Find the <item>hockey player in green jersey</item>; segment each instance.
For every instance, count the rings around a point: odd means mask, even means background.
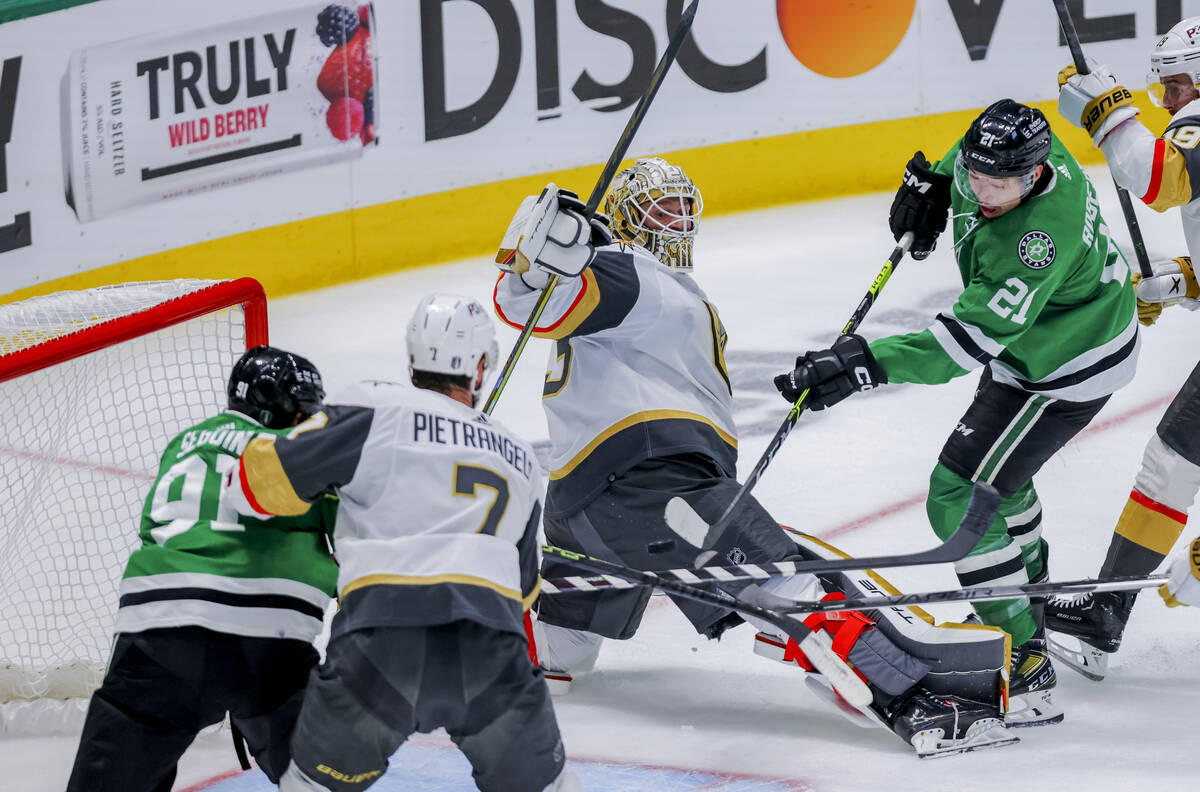
[[[1042,112],[1007,99],[989,106],[942,159],[931,166],[920,151],[911,159],[891,209],[890,224],[896,238],[913,231],[912,257],[927,258],[951,214],[955,252],[964,289],[950,310],[937,316],[928,330],[867,341],[856,335],[842,335],[830,349],[799,356],[794,372],[776,377],[776,385],[790,402],[809,388],[808,407],[822,410],[852,393],[890,382],[937,384],[985,367],[973,401],[952,432],[931,475],[927,511],[932,527],[943,539],[954,531],[965,510],[973,481],[988,481],[1004,495],[999,513],[976,549],[955,565],[962,586],[1000,585],[1044,580],[1047,575],[1047,544],[1041,537],[1042,509],[1031,478],[1052,455],[1089,423],[1114,391],[1133,378],[1139,344],[1130,270],[1101,218],[1094,188],[1050,128]],[[1014,648],[1009,725],[1038,725],[1060,721],[1064,715],[1050,697],[1057,678],[1047,652],[1040,603],[1023,598],[976,604],[977,616],[1012,633]]]
[[[289,744],[309,673],[319,659],[312,642],[321,630],[325,608],[334,592],[338,572],[326,538],[332,531],[336,500],[322,498],[303,516],[265,520],[240,516],[226,502],[221,480],[253,437],[264,433],[282,435],[321,406],[324,396],[319,373],[307,359],[263,345],[249,350],[233,368],[228,387],[228,409],[174,436],[163,453],[159,473],[146,498],[140,525],[141,546],[131,554],[121,582],[115,641],[105,679],[91,699],[67,792],[168,792],[174,780],[177,761],[201,729],[222,720],[228,711],[263,771],[276,783],[290,760]]]

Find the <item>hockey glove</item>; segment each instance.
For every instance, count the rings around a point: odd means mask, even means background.
[[[1184,605],[1194,606],[1200,603],[1200,536],[1186,547],[1181,549],[1172,559],[1168,567],[1169,581],[1158,589],[1168,608]]]
[[[1133,276],[1137,298],[1138,319],[1141,324],[1148,326],[1155,322],[1165,306],[1179,303],[1191,311],[1200,307],[1200,285],[1194,272],[1190,257],[1183,256],[1164,262],[1156,262],[1152,265],[1155,275],[1149,278],[1144,278],[1137,272]]]
[[[839,402],[854,392],[868,390],[888,381],[886,375],[873,356],[865,340],[859,335],[842,335],[830,349],[807,353],[797,358],[795,368],[791,373],[775,376],[774,385],[788,402],[794,403],[805,389],[810,390],[804,406],[817,412]]]
[[[1133,105],[1131,93],[1123,86],[1119,85],[1107,67],[1087,57],[1089,74],[1079,75],[1074,63],[1060,70],[1058,80],[1060,91],[1058,105],[1060,114],[1071,123],[1085,130],[1093,139],[1094,145],[1098,148],[1106,136],[1121,123],[1135,117],[1139,111]]]
[[[915,260],[923,260],[935,249],[937,236],[945,229],[950,205],[950,177],[935,173],[922,151],[917,151],[907,164],[902,184],[892,203],[889,216],[890,228],[897,242],[906,232],[913,231],[914,239],[908,254]]]
[[[527,286],[534,289],[543,289],[552,273],[565,278],[578,277],[595,257],[595,248],[612,243],[607,216],[597,213],[588,222],[583,215],[585,206],[572,191],[560,189],[551,182],[539,196],[529,196],[522,202],[509,226],[496,257],[497,266],[503,270],[519,274]]]

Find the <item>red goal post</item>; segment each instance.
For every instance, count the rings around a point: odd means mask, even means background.
[[[44,708],[52,700],[85,699],[101,680],[111,643],[120,579],[129,552],[137,545],[141,509],[165,445],[176,433],[224,409],[228,370],[245,349],[268,342],[266,298],[258,281],[243,278],[225,281],[184,280],[130,283],[49,295],[0,306],[0,401],[6,413],[0,424],[0,479],[7,498],[0,515],[0,733],[63,730],[62,722],[45,721]]]

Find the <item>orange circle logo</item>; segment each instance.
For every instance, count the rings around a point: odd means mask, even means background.
[[[879,65],[894,51],[906,34],[914,12],[916,0],[848,0],[844,3],[827,0],[776,0],[778,22],[783,37],[794,57],[813,72],[830,78],[847,78],[867,72]]]

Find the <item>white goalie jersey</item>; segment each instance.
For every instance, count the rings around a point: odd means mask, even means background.
[[[533,335],[554,340],[543,395],[552,446],[546,515],[559,518],[582,508],[617,476],[644,459],[698,452],[711,458],[726,475],[734,476],[736,465],[736,431],[731,412],[732,393],[724,356],[726,333],[715,309],[688,273],[668,269],[641,248],[615,244],[600,248],[595,259],[581,277],[558,283]],[[529,289],[517,274],[505,273],[496,284],[495,307],[500,320],[519,329],[527,319],[541,292]]]
[[[522,616],[538,593],[537,533],[540,517],[541,475],[530,445],[490,418],[438,392],[388,382],[364,382],[341,396],[348,404],[328,405],[282,438],[262,437],[251,442],[243,453],[236,486],[247,505],[260,513],[289,514],[308,509],[307,503],[332,487],[339,497],[334,540],[339,566],[338,591],[344,605],[334,632],[378,626],[426,626],[467,618],[496,629],[523,633]],[[356,607],[346,607],[351,596]]]

